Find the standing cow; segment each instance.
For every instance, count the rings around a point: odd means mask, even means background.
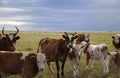
[[[103,71],[104,75],[108,74],[109,70],[109,58],[108,54],[109,54],[108,50],[108,46],[104,43],[96,45],[93,45],[89,43],[87,43],[84,41],[82,42],[81,43],[81,49],[82,47],[85,54],[86,54],[87,64],[86,69],[88,69],[88,67],[90,64],[92,69],[93,67],[93,61],[95,60],[99,60],[103,67]]]
[[[1,76],[0,78],[6,78],[11,75],[16,75],[18,74],[22,76],[22,78],[33,78],[39,71],[43,71],[44,67],[45,67],[44,65],[46,58],[45,54],[39,53],[23,52],[16,52],[4,51],[0,51],[0,70]]]
[[[65,32],[65,35],[62,35],[64,39],[54,39],[46,38],[42,39],[39,43],[38,50],[38,52],[45,53],[47,61],[48,66],[51,72],[52,70],[50,66],[50,62],[55,62],[57,69],[57,78],[59,78],[60,77],[59,72],[60,68],[59,65],[59,61],[62,62],[61,70],[62,69],[61,75],[64,76],[64,66],[68,53],[70,50],[71,48],[72,50],[74,38],[75,40],[77,37],[77,35],[74,35],[77,33],[71,34],[73,33],[69,34]]]
[[[112,42],[117,52],[120,48],[120,35],[118,34],[114,35],[116,36],[112,36],[112,40],[113,38]]]
[[[16,43],[16,41],[21,38],[19,36],[15,36],[18,34],[19,30],[16,26],[14,27],[18,30],[17,31],[16,33],[12,33],[6,34],[4,32],[4,28],[3,26],[2,33],[1,35],[2,35],[3,35],[3,37],[1,36],[0,43],[0,51],[15,51],[16,47],[15,49]]]
[[[82,51],[80,50],[81,46],[80,48],[80,44],[82,41],[86,41],[88,44],[89,40],[89,35],[87,34],[81,33],[83,34],[79,34],[76,36],[78,36],[76,40],[76,44],[74,45],[72,50],[70,50],[69,54],[68,52],[68,57],[69,57],[72,65],[73,75],[74,78],[76,78],[78,75],[78,68],[80,60],[81,54],[82,56]]]
[[[77,45],[74,45],[72,50],[70,50],[69,54],[68,52],[68,57],[69,57],[72,65],[73,77],[76,78],[78,75],[78,68],[80,60],[81,54],[80,47],[77,43]]]

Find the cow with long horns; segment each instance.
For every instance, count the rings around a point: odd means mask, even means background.
[[[15,48],[16,44],[16,42],[19,38],[20,40],[20,37],[16,35],[19,33],[19,29],[15,26],[15,27],[17,30],[18,31],[14,33],[10,33],[6,34],[5,35],[4,28],[3,26],[2,33],[3,37],[1,37],[0,42],[0,51],[15,51],[16,47]]]

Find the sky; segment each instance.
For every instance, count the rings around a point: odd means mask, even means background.
[[[12,30],[16,27],[13,26],[17,26],[20,30],[31,31],[120,31],[120,0],[0,0],[0,29],[1,31],[4,26],[5,30]]]

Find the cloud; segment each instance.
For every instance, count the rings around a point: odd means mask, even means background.
[[[25,29],[25,30],[29,29],[30,30],[34,29],[35,30],[70,30],[74,29],[75,30],[82,29],[87,30],[91,28],[91,30],[96,28],[97,29],[95,26],[96,26],[101,29],[105,29],[104,26],[107,28],[109,28],[109,26],[118,26],[120,25],[119,21],[120,19],[120,10],[119,0],[58,0],[27,0],[2,0],[3,5],[0,8],[1,13],[0,14],[0,24],[16,24],[20,26],[21,29]],[[2,20],[2,23],[1,22]]]
[[[34,17],[28,15],[24,16],[13,16],[9,15],[11,16],[5,16],[0,18],[0,20],[2,20],[7,21],[5,20],[9,21],[13,20],[14,21],[18,21],[16,20],[20,21],[25,20],[34,19]]]
[[[11,7],[0,7],[0,11],[3,12],[17,12],[26,11],[24,9]]]
[[[13,21],[0,21],[0,24],[3,25],[8,25],[6,24],[11,25],[22,25],[27,24],[25,22]]]

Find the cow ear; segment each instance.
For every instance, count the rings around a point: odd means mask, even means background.
[[[68,38],[64,35],[61,36],[65,39]]]
[[[35,61],[36,59],[36,57],[35,56],[31,56],[30,59],[30,61]]]
[[[17,40],[20,39],[19,35],[18,37],[17,35],[15,39]]]
[[[73,38],[75,39],[79,36],[77,35]]]
[[[2,37],[2,40],[6,40],[6,37]]]
[[[113,39],[116,39],[114,38],[116,37],[112,36]]]

